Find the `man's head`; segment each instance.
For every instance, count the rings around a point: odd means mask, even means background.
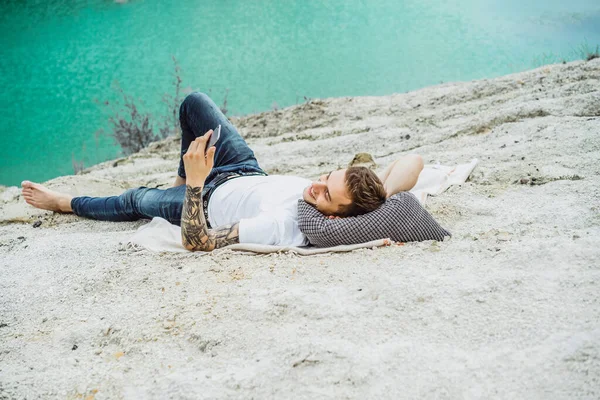
[[[314,182],[303,191],[303,200],[312,205],[325,215],[333,215],[342,217],[360,215],[377,209],[386,199],[386,193],[382,183],[375,173],[365,167],[351,167],[347,169],[338,170],[322,175],[318,181]]]

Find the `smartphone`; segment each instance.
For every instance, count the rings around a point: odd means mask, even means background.
[[[213,131],[206,148],[205,151],[208,151],[209,148],[215,145],[218,140],[219,140],[221,131],[221,125],[219,124]]]

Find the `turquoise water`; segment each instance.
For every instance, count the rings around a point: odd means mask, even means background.
[[[107,125],[107,111],[93,101],[115,100],[113,81],[117,80],[126,92],[143,100],[145,109],[158,116],[165,112],[161,94],[173,92],[173,54],[180,62],[184,88],[209,92],[220,103],[227,88],[229,115],[239,115],[292,105],[309,98],[385,94],[403,92],[442,82],[493,77],[527,69],[547,63],[580,58],[579,49],[586,44],[590,49],[600,43],[600,4],[598,0],[545,1],[539,0],[427,0],[251,1],[233,0],[211,1],[131,1],[122,5],[111,1],[0,1],[0,63],[2,136],[0,150],[0,184],[15,185],[25,178],[40,181],[73,172],[72,157],[88,166],[119,155],[120,150],[109,137],[95,134]]]

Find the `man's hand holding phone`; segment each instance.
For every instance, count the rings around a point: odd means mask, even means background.
[[[209,139],[208,144],[206,148],[207,150],[211,147],[215,146],[217,142],[220,138],[221,130],[221,126],[220,124],[213,130],[211,135]]]
[[[186,174],[186,184],[192,187],[203,187],[206,179],[213,167],[216,148],[214,145],[219,138],[220,134],[220,125],[216,128],[217,134],[210,129],[206,134],[192,141],[186,153],[183,157],[184,166]]]

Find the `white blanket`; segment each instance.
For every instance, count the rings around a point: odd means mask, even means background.
[[[181,228],[160,217],[154,217],[150,223],[140,227],[130,239],[127,245],[132,248],[137,249],[144,248],[152,251],[161,252],[189,252],[183,246],[181,242]],[[293,252],[303,255],[308,255],[319,254],[329,252],[346,252],[361,248],[370,248],[391,245],[391,240],[387,239],[382,239],[360,244],[340,246],[329,248],[301,247],[265,245],[248,243],[244,244],[235,244],[211,252],[214,253],[226,250],[244,251],[262,254],[278,252]],[[210,253],[204,252],[197,252],[201,255]]]
[[[478,163],[478,159],[474,159],[469,163],[463,164],[452,167],[440,165],[426,165],[420,174],[416,184],[409,192],[413,193],[422,204],[426,202],[428,195],[436,196],[448,189],[452,185],[461,184],[466,181]]]
[[[414,188],[410,191],[424,204],[428,195],[438,195],[452,185],[464,183],[478,163],[478,159],[474,159],[469,163],[452,167],[437,165],[426,165],[420,175]],[[181,230],[179,226],[171,224],[167,221],[159,217],[155,217],[151,222],[139,228],[126,244],[130,247],[138,249],[143,248],[157,252],[187,252],[181,242]],[[339,246],[328,248],[301,247],[248,244],[239,244],[231,245],[216,251],[227,250],[243,251],[257,253],[294,252],[303,255],[319,254],[329,252],[346,252],[361,248],[371,248],[392,244],[388,238],[354,245]],[[209,254],[200,252],[196,254]]]

